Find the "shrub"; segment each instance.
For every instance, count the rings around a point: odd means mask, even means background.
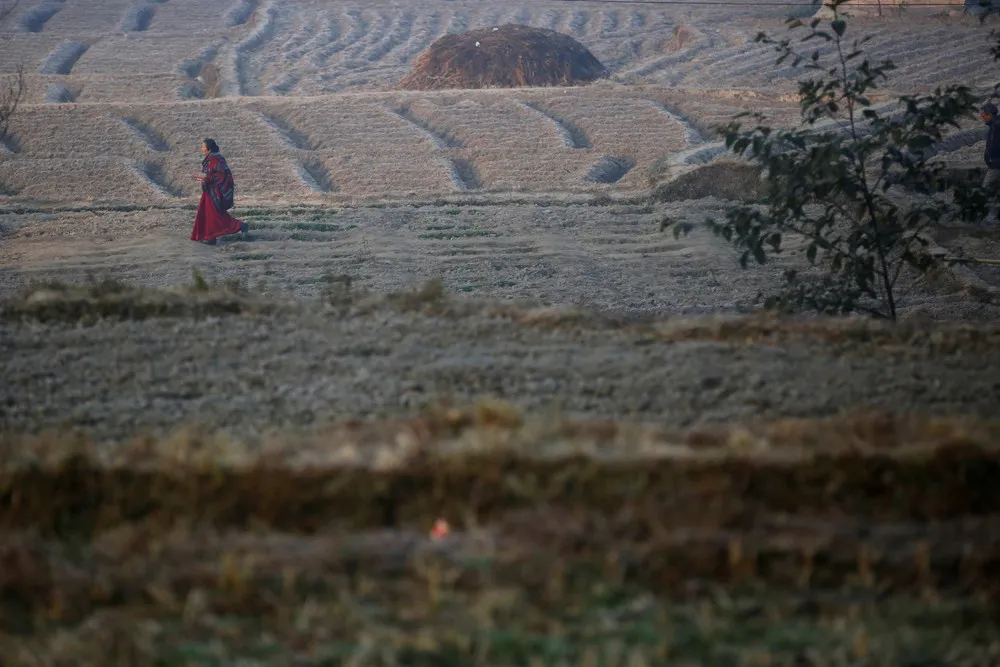
[[[931,160],[932,149],[959,120],[972,117],[977,99],[967,86],[951,85],[926,94],[900,96],[893,111],[877,111],[869,98],[894,68],[892,61],[870,62],[861,48],[866,39],[847,41],[847,23],[838,11],[848,0],[831,0],[825,5],[832,19],[814,18],[806,25],[797,19],[788,19],[790,29],[806,32],[794,45],[790,37],[778,41],[761,32],[756,41],[773,46],[778,53],[777,64],[789,61],[810,75],[797,84],[802,113],[801,126],[790,130],[772,130],[760,114],[741,114],[722,130],[728,150],[762,166],[768,178],[760,204],[744,204],[728,210],[724,221],[707,221],[710,228],[740,249],[744,267],[751,259],[762,264],[781,251],[789,234],[803,240],[804,257],[821,271],[804,277],[794,270],[786,270],[787,290],[769,300],[770,305],[791,310],[812,310],[836,315],[859,311],[896,320],[898,283],[907,268],[926,273],[939,263],[928,252],[927,231],[942,220],[977,221],[986,212],[987,196],[978,183],[949,179],[943,162]],[[754,126],[746,130],[739,121],[746,116],[754,117]],[[677,234],[689,231],[691,225],[673,225]]]

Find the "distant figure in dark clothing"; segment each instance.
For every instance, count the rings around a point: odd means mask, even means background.
[[[987,103],[981,109],[980,117],[988,127],[984,157],[987,169],[983,184],[983,188],[989,193],[1000,194],[1000,154],[1000,120],[997,107],[994,103]],[[998,216],[997,208],[993,206],[986,220],[996,224]]]
[[[231,172],[225,159],[219,152],[219,147],[213,139],[207,138],[203,140],[201,151],[204,157],[200,174],[194,178],[202,183],[202,194],[190,240],[214,245],[219,236],[240,233],[245,236],[247,229],[247,225],[231,216],[228,212],[234,205],[234,184]]]
[[[982,120],[987,124],[988,128],[984,158],[988,168],[986,177],[984,181],[984,187],[991,185],[1000,185],[1000,122],[998,122],[998,110],[996,104],[988,103],[982,107],[980,115]]]

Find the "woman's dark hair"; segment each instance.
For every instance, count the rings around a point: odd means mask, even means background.
[[[203,142],[210,152],[214,153],[218,153],[220,149],[218,145],[214,139],[208,138],[204,138]]]

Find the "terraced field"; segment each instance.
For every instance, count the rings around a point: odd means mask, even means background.
[[[758,190],[759,174],[726,158],[712,129],[739,111],[764,111],[780,126],[798,119],[792,74],[752,41],[757,29],[781,32],[783,15],[809,7],[479,1],[66,0],[22,3],[3,29],[15,31],[0,47],[0,76],[26,63],[31,89],[0,155],[0,663],[12,665],[435,665],[995,665],[997,661],[998,539],[1000,276],[995,265],[958,266],[926,278],[902,277],[897,326],[860,319],[789,319],[754,312],[790,268],[810,270],[799,252],[743,270],[729,245],[701,227],[682,239],[660,229],[662,219],[698,223]],[[443,34],[508,22],[553,28],[577,37],[611,68],[611,79],[584,88],[421,92],[393,90],[418,53]],[[989,26],[927,8],[854,21],[875,56],[893,55],[901,67],[881,97],[958,80],[984,90],[996,81],[986,55]],[[216,137],[237,176],[237,216],[249,223],[249,238],[191,243],[199,141]],[[947,254],[996,257],[1000,235],[989,229],[941,228],[933,236]],[[979,165],[983,128],[969,123],[931,149],[956,168]],[[427,536],[438,518],[451,524],[446,536]]]
[[[743,7],[711,8],[572,2],[506,3],[501,9],[487,2],[417,2],[401,6],[388,2],[293,2],[271,3],[248,0],[211,4],[180,0],[136,6],[128,2],[95,3],[82,0],[59,3],[23,3],[8,25],[19,33],[0,60],[3,69],[22,59],[30,65],[53,62],[81,86],[79,101],[150,101],[148,91],[123,88],[115,95],[100,87],[87,89],[105,78],[123,84],[135,76],[168,75],[176,78],[153,98],[159,102],[198,94],[198,68],[210,64],[223,72],[222,95],[311,95],[349,90],[385,88],[401,78],[416,56],[441,35],[511,22],[554,29],[579,38],[622,82],[709,88],[758,88],[786,84],[790,71],[768,67],[770,54],[752,43],[755,32],[762,27],[776,28],[787,14],[803,16],[814,11],[808,1],[783,7],[758,7],[749,1]],[[982,46],[973,19],[946,15],[937,8],[938,16],[928,17],[928,9],[859,24],[873,37],[872,52],[876,57],[894,57],[904,68],[901,85],[922,84],[926,73],[934,70],[942,82],[959,78],[971,84],[987,77],[975,63]],[[943,42],[950,44],[947,54],[937,47]]]
[[[773,66],[773,53],[752,41],[758,29],[782,32],[781,15],[810,12],[810,6],[710,8],[552,2],[496,7],[484,2],[354,3],[240,1],[216,5],[177,0],[141,5],[68,0],[62,3],[22,3],[5,28],[15,30],[0,56],[0,75],[24,63],[30,78],[29,102],[11,130],[0,188],[7,195],[51,201],[183,199],[194,194],[188,174],[196,164],[199,137],[216,136],[231,160],[245,201],[314,197],[349,198],[471,191],[542,192],[645,188],[652,164],[711,140],[714,126],[745,107],[775,112],[775,123],[793,122],[797,113],[789,95],[795,72]],[[404,93],[390,91],[423,49],[443,34],[510,22],[553,28],[577,37],[611,69],[610,81],[574,90]],[[857,20],[857,29],[873,37],[868,46],[873,57],[893,56],[901,66],[891,85],[900,91],[957,81],[976,86],[992,85],[992,74],[976,60],[984,51],[988,29],[961,15],[928,16],[927,11],[903,17]]]
[[[198,138],[212,135],[223,147],[238,180],[241,202],[289,200],[326,195],[333,199],[372,198],[454,192],[592,191],[611,188],[643,189],[649,186],[649,169],[661,157],[700,146],[706,139],[671,102],[682,96],[666,92],[618,92],[601,85],[591,90],[505,93],[484,92],[344,94],[311,98],[244,98],[152,105],[90,104],[72,106],[46,105],[31,107],[16,120],[11,141],[17,144],[3,177],[6,191],[37,200],[118,200],[163,202],[193,197],[197,193],[189,175],[198,168]],[[622,165],[612,172],[594,174],[595,167],[608,159]],[[788,103],[773,104],[787,116],[794,112]],[[623,127],[616,119],[624,117],[632,121]]]
[[[225,237],[216,248],[188,242],[194,212],[190,206],[118,211],[89,208],[48,212],[32,211],[6,215],[0,255],[0,296],[12,296],[26,287],[51,281],[77,283],[106,276],[153,288],[187,284],[196,270],[215,285],[238,282],[256,293],[313,299],[349,282],[353,289],[381,293],[402,290],[439,278],[448,293],[478,298],[585,307],[635,320],[660,316],[747,312],[780,286],[785,267],[808,268],[799,252],[767,266],[741,269],[732,249],[704,229],[680,240],[659,229],[662,216],[697,224],[707,215],[721,216],[728,202],[718,198],[650,204],[594,204],[589,198],[513,202],[505,198],[473,205],[456,195],[455,201],[332,208],[302,205],[237,209],[250,228],[248,241]],[[971,274],[964,282],[917,283],[899,293],[901,316],[907,319],[990,320],[1000,315],[995,298],[981,293],[982,283]],[[965,246],[975,256],[993,256],[999,240],[989,233],[970,238],[947,239],[954,252]],[[1000,288],[995,268],[986,266],[980,279]]]

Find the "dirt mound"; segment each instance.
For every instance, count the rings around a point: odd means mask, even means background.
[[[683,201],[714,197],[730,200],[745,201],[754,201],[762,195],[761,168],[754,165],[728,161],[719,161],[690,171],[668,182],[656,186],[653,193],[653,200],[660,202]]]
[[[444,36],[433,43],[417,60],[412,70],[399,84],[402,89],[425,90],[453,88],[497,88],[555,86],[566,86],[590,83],[607,75],[607,70],[587,48],[569,36],[551,30],[508,24],[503,26]]]

